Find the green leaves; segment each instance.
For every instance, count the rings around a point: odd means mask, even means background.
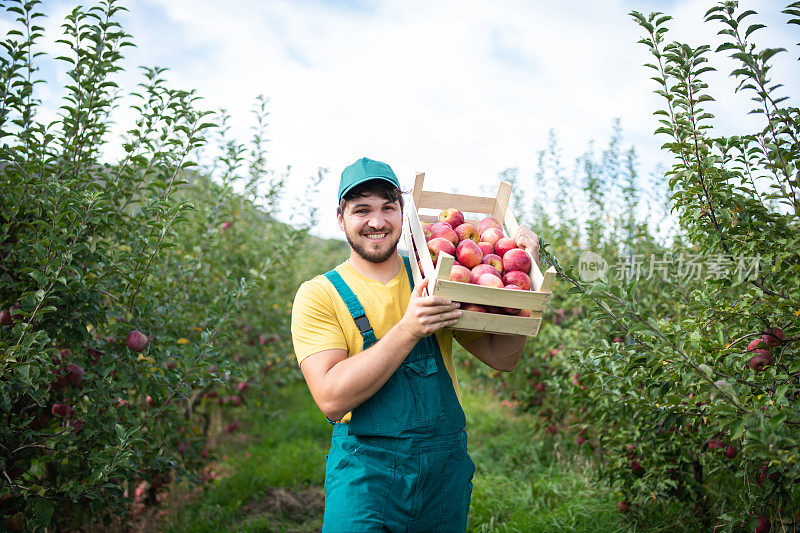
[[[291,296],[301,281],[343,259],[342,249],[322,242],[308,253],[308,226],[292,227],[276,222],[281,190],[289,174],[276,173],[266,165],[265,101],[256,105],[260,127],[253,145],[205,144],[218,130],[194,92],[167,87],[161,68],[146,68],[132,108],[135,118],[119,151],[108,145],[109,111],[116,104],[121,48],[130,44],[113,16],[122,8],[113,0],[85,8],[80,5],[68,14],[60,42],[67,79],[65,98],[47,104],[59,110],[59,119],[51,124],[35,123],[39,92],[38,81],[28,79],[40,55],[30,48],[42,29],[32,23],[37,2],[8,2],[10,16],[20,24],[0,41],[0,84],[11,90],[0,93],[0,258],[0,310],[12,310],[13,324],[0,324],[0,443],[13,443],[23,475],[15,480],[14,497],[22,503],[30,529],[76,529],[90,516],[115,511],[130,503],[121,485],[172,473],[193,480],[206,463],[201,454],[214,427],[209,419],[234,411],[231,400],[218,404],[214,398],[241,397],[249,387],[274,387],[297,375],[296,366],[286,357]],[[148,338],[148,348],[140,353],[129,348],[125,338],[136,329]],[[309,195],[293,206],[312,217],[316,210]],[[99,158],[122,152],[121,161],[100,163]],[[6,478],[0,481],[0,497],[8,493]],[[292,259],[306,257],[300,269]]]

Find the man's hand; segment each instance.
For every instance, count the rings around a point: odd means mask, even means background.
[[[519,226],[513,238],[517,246],[530,252],[537,264],[539,264],[539,239],[538,235],[528,228],[524,226]]]
[[[441,296],[424,296],[423,291],[428,284],[428,279],[426,278],[416,286],[412,292],[406,312],[399,324],[417,339],[423,338],[437,331],[442,328],[454,325],[462,313],[458,308],[459,304]]]

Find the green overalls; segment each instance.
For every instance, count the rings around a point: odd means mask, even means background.
[[[466,421],[435,337],[431,335],[420,340],[382,388],[368,400],[353,410],[350,424],[334,424],[331,448],[327,461],[325,481],[325,507],[323,533],[380,531],[403,532],[412,531],[465,532],[475,467],[467,452]],[[365,350],[377,341],[363,308],[355,295],[338,274],[332,270],[326,274],[346,304],[362,335]],[[407,258],[403,258],[412,288],[414,284]]]

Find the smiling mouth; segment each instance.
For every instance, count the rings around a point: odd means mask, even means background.
[[[386,232],[385,233],[381,233],[365,234],[364,236],[367,238],[371,240],[380,240],[386,237],[390,233]]]

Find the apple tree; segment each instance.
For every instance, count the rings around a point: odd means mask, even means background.
[[[67,84],[61,102],[43,102],[43,82],[36,77],[43,54],[37,44],[44,34],[40,1],[3,1],[4,14],[14,23],[0,42],[0,410],[0,518],[7,528],[77,527],[126,513],[134,500],[139,505],[154,504],[165,487],[178,477],[198,481],[216,432],[237,430],[235,412],[291,377],[286,345],[291,289],[305,274],[286,251],[301,255],[307,247],[314,209],[300,201],[295,208],[312,214],[310,219],[291,226],[276,221],[285,175],[268,168],[265,148],[266,100],[256,103],[253,141],[244,146],[229,137],[222,118],[202,109],[196,93],[169,87],[160,68],[145,68],[138,89],[123,100],[118,82],[124,50],[132,42],[117,20],[122,6],[114,0],[73,8],[62,25],[60,64],[66,67]],[[112,127],[115,107],[128,105],[135,118],[121,137]],[[59,110],[56,119],[45,122],[46,108]]]

